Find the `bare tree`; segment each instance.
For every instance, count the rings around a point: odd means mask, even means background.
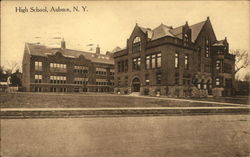
[[[8,70],[10,73],[14,73],[15,71],[19,69],[20,71],[21,65],[19,62],[15,61],[8,61],[7,64]]]
[[[230,51],[234,56],[235,54],[235,75],[242,69],[244,69],[248,67],[250,63],[249,52],[247,50],[237,49],[233,49],[235,50],[230,50]]]

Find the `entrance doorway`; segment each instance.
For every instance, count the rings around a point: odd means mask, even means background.
[[[132,82],[132,92],[140,92],[140,82],[139,78],[134,78]]]

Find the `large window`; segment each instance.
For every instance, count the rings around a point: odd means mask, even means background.
[[[142,51],[141,50],[141,41],[140,37],[135,37],[133,41],[132,52],[134,53]]]
[[[179,53],[177,51],[175,54],[175,68],[179,68]]]
[[[107,79],[96,79],[96,85],[101,86],[107,86],[108,84],[108,83]]]
[[[161,66],[161,53],[156,54],[157,58],[156,59],[156,64],[157,68],[160,68]]]
[[[35,75],[35,83],[42,83],[42,75]]]
[[[78,66],[74,66],[74,72],[76,73],[83,74],[87,74],[88,72],[88,67],[86,66],[80,66],[76,65]]]
[[[77,77],[75,78],[74,79],[74,84],[87,85],[88,83],[88,78],[82,77]]]
[[[67,67],[66,64],[52,63],[50,63],[50,70],[53,72],[66,72]]]
[[[133,70],[140,70],[141,62],[141,58],[139,57],[135,58],[134,57],[132,63],[133,61]]]
[[[161,68],[162,64],[161,53],[154,53],[156,54],[148,55],[146,57],[146,69],[150,69]]]
[[[35,62],[35,70],[38,71],[42,71],[42,62],[36,61]]]
[[[185,58],[185,62],[184,60],[185,66],[184,68],[187,70],[189,69],[189,57],[186,53]]]
[[[66,76],[50,76],[50,83],[57,84],[66,84]]]
[[[128,60],[121,60],[123,61],[119,61],[118,64],[118,72],[127,72],[128,70]]]
[[[107,75],[106,68],[96,68],[96,75],[103,75],[103,76]]]

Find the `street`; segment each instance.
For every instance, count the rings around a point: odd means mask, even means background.
[[[241,156],[246,157],[250,155],[250,115],[205,115],[201,116],[167,116],[145,117],[116,117],[94,118],[78,118],[24,119],[1,119],[1,144],[2,148],[1,153],[2,157],[44,157],[78,157],[82,156],[95,157],[99,156],[120,157],[128,156],[129,157],[150,157],[155,156],[159,157],[163,156],[176,157],[184,156],[199,157],[222,157]]]

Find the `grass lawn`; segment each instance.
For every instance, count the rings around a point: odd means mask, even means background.
[[[48,93],[0,93],[0,104],[2,108],[32,108],[30,107],[39,108],[48,108],[46,107],[57,108],[61,107],[64,108],[81,108],[87,107],[85,108],[100,107],[197,107],[222,106],[226,106],[226,105],[206,103],[192,102],[182,101],[168,100],[149,98],[138,97],[126,96],[107,94],[82,94],[76,93],[78,94]]]

